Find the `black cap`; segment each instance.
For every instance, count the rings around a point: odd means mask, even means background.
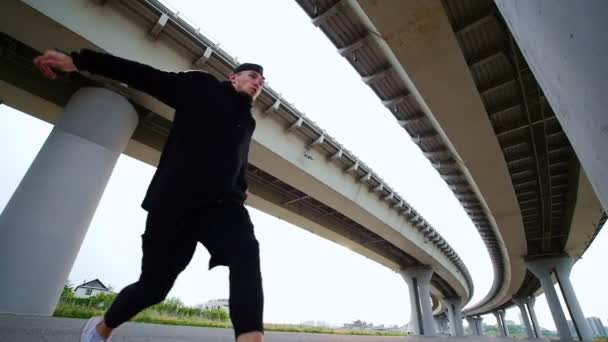
[[[234,70],[234,73],[238,73],[240,72],[249,70],[257,72],[261,75],[263,76],[263,69],[261,65],[250,63],[244,63],[240,65]]]

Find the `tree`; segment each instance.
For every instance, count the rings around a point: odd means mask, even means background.
[[[167,313],[171,313],[175,314],[179,312],[180,310],[184,308],[184,304],[183,303],[180,299],[173,297],[174,298],[167,299],[160,303],[153,306],[153,308],[159,312]]]
[[[225,310],[220,308],[218,309],[209,309],[205,310],[202,312],[202,316],[208,319],[218,321],[227,321],[229,317],[228,312]]]
[[[74,285],[68,281],[69,282],[65,284],[60,298],[63,299],[73,299],[74,297]]]

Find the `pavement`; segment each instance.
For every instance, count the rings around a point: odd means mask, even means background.
[[[63,318],[39,316],[0,314],[0,342],[79,342],[80,330],[86,320],[82,319]],[[139,323],[126,323],[116,330],[111,342],[235,342],[232,329],[188,327]],[[265,337],[265,342],[391,342],[399,341],[408,342],[428,342],[454,340],[466,340],[466,342],[513,342],[513,338],[480,337],[476,336],[456,337],[423,337],[419,336],[395,337],[359,336],[272,332],[266,332]]]

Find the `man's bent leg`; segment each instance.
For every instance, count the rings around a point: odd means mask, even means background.
[[[263,299],[262,279],[260,270],[259,245],[252,232],[239,237],[232,247],[232,254],[230,257],[230,273],[229,277],[230,283],[230,297],[229,302],[231,319],[235,330],[235,334],[238,342],[261,341],[263,329]]]
[[[160,215],[149,214],[145,232],[142,236],[142,244],[143,256],[140,277],[138,281],[124,288],[118,295],[104,316],[104,320],[98,325],[97,330],[102,337],[107,337],[111,331],[130,319],[146,308],[164,300],[172,287],[176,278],[185,268],[189,263],[194,253],[197,241],[178,225],[179,219],[172,217],[164,217]]]
[[[123,323],[127,321],[146,308],[163,301],[173,285],[174,279],[158,279],[157,281],[140,279],[139,281],[124,288],[118,295],[104,316],[104,323],[110,329],[114,329]]]

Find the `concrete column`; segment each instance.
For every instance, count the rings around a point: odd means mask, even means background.
[[[438,328],[437,329],[439,333],[445,335],[449,334],[448,320],[447,316],[442,316],[438,318],[437,324]]]
[[[449,319],[446,311],[446,316],[443,321],[443,329],[445,334],[448,335],[450,334],[450,328]]]
[[[411,279],[404,277],[407,283],[408,287],[409,296],[411,309],[410,319],[408,325],[408,332],[416,335],[420,335],[421,325],[422,327],[421,318],[421,309],[419,305],[419,296],[418,291],[417,282]]]
[[[484,335],[483,326],[482,321],[483,323],[483,319],[481,316],[477,316],[479,317],[476,317],[475,322],[477,329],[479,335],[482,336]]]
[[[480,336],[483,335],[481,323],[483,318],[479,317],[475,317],[471,316],[466,318],[467,321],[469,325],[472,335],[476,336]]]
[[[412,325],[412,332],[418,335],[433,336],[436,334],[433,316],[430,292],[430,282],[433,272],[430,267],[411,267],[402,269],[401,274],[404,280],[407,282],[410,294],[411,309],[412,315],[410,322]]]
[[[436,335],[436,328],[434,323],[433,316],[432,302],[430,288],[430,282],[433,272],[431,268],[420,272],[419,281],[419,287],[420,301],[422,309],[422,315],[424,327],[424,336],[432,336]]]
[[[500,310],[498,311],[494,311],[493,313],[496,319],[497,323],[498,329],[500,336],[504,337],[506,336],[505,329],[501,315]]]
[[[608,334],[605,327],[604,326],[601,320],[598,318],[596,321],[596,322],[598,325],[601,336],[608,336]]]
[[[608,107],[608,98],[604,93],[608,87],[608,69],[604,66],[608,53],[608,44],[601,43],[604,32],[608,32],[608,22],[605,17],[608,12],[608,2],[603,0],[573,1],[536,0],[528,1],[494,0],[497,5],[534,75],[541,87],[574,149],[604,209],[608,210],[608,165],[608,149],[598,147],[608,144],[608,116],[605,112]]]
[[[441,329],[443,334],[449,334],[449,321],[447,317],[444,317],[441,322]]]
[[[509,337],[510,335],[508,324],[505,318],[505,314],[506,314],[505,310],[499,310],[499,314],[503,325],[505,337]]]
[[[138,122],[138,117],[134,109],[126,99],[108,90],[100,88],[82,88],[72,96],[52,131],[0,216],[0,273],[2,277],[0,284],[0,312],[42,315],[52,315],[87,231],[88,227],[117,160],[125,148]]]
[[[528,338],[535,338],[530,321],[528,313],[526,308],[527,300],[526,298],[513,298],[513,301],[520,310],[520,312],[526,332],[528,336]]]
[[[571,270],[574,263],[574,259],[570,257],[559,257],[554,259],[554,270],[557,281],[561,289],[564,300],[574,324],[579,339],[583,341],[593,341],[593,334],[576,296],[574,289],[569,279]]]
[[[450,332],[452,336],[464,336],[464,331],[463,327],[461,310],[462,306],[462,302],[460,298],[449,298],[447,299],[443,299],[444,304],[448,309],[448,316],[450,327]]]
[[[469,329],[471,330],[471,334],[475,336],[479,336],[478,327],[477,329],[476,321],[475,317],[466,317],[467,323],[468,321]]]
[[[542,338],[542,331],[537,318],[534,307],[535,305],[536,299],[534,296],[530,296],[527,300],[527,304],[528,312],[529,312],[532,323],[532,325],[535,335],[536,338]]]
[[[442,335],[446,335],[449,334],[448,320],[447,316],[442,315],[435,318],[436,329],[438,334]]]
[[[595,320],[595,321],[598,327],[600,335],[603,336],[608,336],[608,334],[605,327],[604,326],[601,320],[599,318]]]
[[[602,322],[598,319],[594,317],[589,317],[591,318],[587,318],[587,320],[594,336],[606,336],[605,332],[601,323]]]
[[[541,284],[556,327],[561,340],[571,340],[571,335],[567,320],[558,298],[553,282],[552,273],[555,273],[556,267],[561,261],[560,260],[564,258],[557,257],[555,258],[546,258],[531,260],[526,262],[528,268],[539,280]]]
[[[441,323],[441,318],[439,317],[434,317],[434,323],[436,327],[436,333],[440,335],[442,333],[441,328],[442,330]]]

